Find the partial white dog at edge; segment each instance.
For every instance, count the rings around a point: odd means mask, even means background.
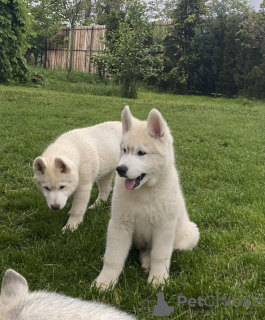
[[[199,238],[199,231],[196,224],[190,221],[180,186],[174,158],[173,139],[167,124],[160,113],[155,109],[151,110],[147,121],[141,121],[133,117],[127,105],[122,112],[122,125],[123,137],[121,145],[121,158],[118,166],[113,193],[111,211],[111,218],[108,225],[106,249],[103,268],[95,282],[96,286],[104,290],[110,286],[114,286],[117,282],[132,243],[140,252],[140,260],[143,268],[149,273],[148,282],[156,286],[164,283],[169,276],[170,261],[173,250],[191,250],[197,245]]]
[[[36,158],[33,164],[34,178],[39,189],[45,197],[49,208],[56,210],[64,207],[69,197],[73,195],[72,207],[69,213],[70,215],[67,224],[63,227],[63,232],[68,228],[73,232],[82,221],[90,199],[91,188],[96,180],[100,191],[98,197],[91,209],[102,201],[106,201],[111,190],[113,173],[119,162],[120,145],[122,134],[122,127],[120,122],[107,122],[86,128],[72,130],[58,137],[44,152],[41,156]]]
[[[61,294],[47,292],[43,291],[29,292],[28,284],[26,280],[23,276],[11,269],[8,269],[5,273],[2,282],[2,286],[0,298],[0,320],[132,320],[137,318],[105,304],[77,299],[65,296]]]

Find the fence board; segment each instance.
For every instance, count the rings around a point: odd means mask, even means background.
[[[104,45],[101,43],[100,39],[105,36],[106,29],[105,25],[97,25],[95,26],[76,26],[74,30],[74,40],[73,63],[73,69],[87,73],[96,73],[96,69],[91,62],[91,55],[97,55],[100,51],[104,49]],[[70,55],[70,50],[71,36],[70,29],[71,28],[67,27],[58,35],[58,39],[56,41],[48,40],[46,46],[47,50],[46,55],[46,67],[55,69],[56,68],[60,68],[65,69],[67,68]],[[68,37],[69,41],[65,41]]]

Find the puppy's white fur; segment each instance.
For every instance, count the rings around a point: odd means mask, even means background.
[[[65,296],[60,294],[45,292],[46,291],[29,292],[28,288],[28,284],[25,278],[10,268],[5,273],[3,278],[0,299],[0,320],[132,320],[136,318],[113,307],[96,302],[86,301]]]
[[[163,284],[168,277],[171,257],[173,250],[192,250],[199,240],[199,232],[196,224],[190,221],[180,186],[174,158],[173,141],[170,131],[165,121],[160,113],[154,109],[150,112],[147,121],[140,121],[131,115],[129,107],[127,105],[122,113],[123,138],[121,145],[121,158],[117,169],[118,173],[120,168],[127,169],[125,177],[116,176],[111,209],[111,219],[108,226],[106,250],[104,258],[104,267],[95,282],[97,286],[103,289],[107,288],[111,285],[115,285],[121,272],[129,250],[132,244],[140,251],[140,260],[144,269],[149,272],[148,282],[154,285]]]
[[[67,228],[74,231],[82,221],[89,202],[91,190],[94,182],[97,181],[99,189],[99,194],[95,204],[91,206],[92,208],[99,203],[107,200],[111,189],[111,182],[114,170],[119,162],[119,148],[122,132],[122,127],[120,122],[107,122],[90,127],[72,130],[62,135],[46,149],[41,157],[37,157],[33,163],[34,177],[38,187],[45,197],[49,208],[54,209],[62,209],[65,205],[69,196],[73,195],[73,200],[68,221],[63,230]]]

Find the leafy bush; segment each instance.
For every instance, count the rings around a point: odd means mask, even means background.
[[[245,79],[245,88],[242,93],[243,93],[243,95],[250,98],[253,97],[260,99],[265,99],[265,62],[260,68],[257,66],[253,67],[253,68],[250,73],[248,73]]]
[[[8,83],[11,81],[16,81],[23,82],[27,80],[29,73],[22,53],[22,49],[25,45],[25,38],[27,30],[27,13],[25,3],[21,0],[0,0],[0,83]]]

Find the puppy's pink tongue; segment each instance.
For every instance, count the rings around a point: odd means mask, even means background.
[[[128,190],[132,190],[135,184],[135,179],[126,179],[125,182],[125,188]]]

